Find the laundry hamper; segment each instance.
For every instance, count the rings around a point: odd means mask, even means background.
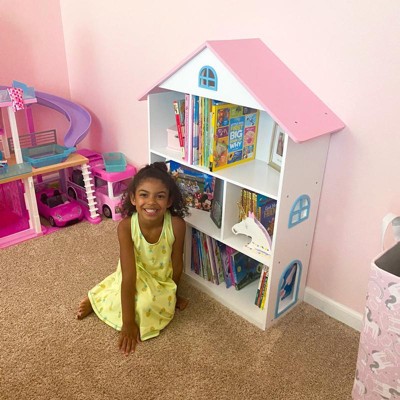
[[[372,262],[367,290],[366,302],[362,328],[352,396],[353,400],[390,399],[400,399],[400,241],[392,247],[380,255]]]

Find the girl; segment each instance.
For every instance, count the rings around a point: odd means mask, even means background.
[[[167,326],[174,316],[175,308],[183,310],[189,301],[176,295],[177,287],[183,270],[183,252],[186,226],[183,217],[189,213],[183,197],[175,181],[169,173],[165,163],[156,162],[142,168],[133,178],[122,200],[122,213],[125,218],[118,224],[118,236],[120,251],[120,259],[116,271],[88,292],[88,296],[81,301],[77,314],[77,319],[82,319],[94,311],[100,319],[120,332],[119,349],[126,355],[134,351],[139,340],[145,340],[158,336],[161,330]]]

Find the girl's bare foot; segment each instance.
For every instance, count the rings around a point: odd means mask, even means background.
[[[176,304],[175,308],[181,310],[179,311],[183,311],[187,306],[189,302],[189,300],[185,298],[178,295],[176,297]]]
[[[86,298],[82,299],[79,305],[77,315],[77,319],[81,320],[82,319],[89,315],[89,314],[93,312],[93,310],[92,306],[88,297],[84,297]]]

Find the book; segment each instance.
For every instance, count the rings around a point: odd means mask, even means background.
[[[259,117],[259,110],[232,104],[222,103],[213,103],[211,109],[211,120],[210,125],[212,141],[212,153],[209,164],[211,171],[214,171],[241,163],[249,161],[255,158],[255,155]]]
[[[193,230],[195,233],[195,237],[197,244],[197,249],[199,257],[199,275],[206,280],[211,280],[211,276],[208,267],[206,249],[204,248],[203,233],[194,229]]]
[[[201,210],[210,211],[213,199],[214,193],[215,177],[208,174],[197,171],[189,167],[185,166],[173,161],[170,161],[170,172],[175,179],[181,191],[188,206]]]
[[[263,309],[262,306],[263,300],[266,295],[266,291],[268,283],[269,270],[267,266],[264,265],[259,280],[259,282],[256,294],[255,303],[258,307]]]
[[[212,281],[219,286],[219,282],[217,266],[211,237],[205,234],[204,233],[206,247],[206,251],[208,260],[208,263],[210,267],[212,277]]]
[[[184,158],[184,135],[183,130],[184,118],[181,117],[182,105],[181,107],[182,101],[180,100],[174,100],[173,103],[173,107],[175,115],[176,125],[179,139],[179,143],[182,150],[182,154]]]
[[[210,216],[212,220],[218,228],[221,228],[222,216],[223,193],[223,189],[224,183],[221,179],[216,179],[215,182],[213,199],[210,212]]]
[[[193,155],[192,156],[193,160],[192,164],[195,165],[199,165],[199,96],[193,96],[192,99],[193,103],[192,132],[192,151]]]
[[[260,222],[266,229],[272,240],[274,229],[275,217],[276,211],[277,201],[273,199],[267,198],[269,197],[263,195],[257,194],[256,207],[256,211],[255,213],[257,218]]]
[[[228,251],[226,249],[226,245],[218,241],[217,242],[217,246],[219,249],[224,276],[224,280],[225,282],[226,288],[228,288],[232,286],[232,280],[230,270],[230,260],[229,262],[230,255]]]
[[[200,262],[201,262],[199,254],[199,252],[197,234],[198,233],[196,229],[192,229],[192,245],[191,264],[191,268],[196,274],[200,275],[201,273]]]
[[[225,281],[225,277],[224,270],[222,263],[221,255],[219,246],[218,245],[218,241],[213,238],[212,239],[212,247],[218,276],[218,282],[221,283]]]
[[[231,256],[232,269],[234,277],[236,290],[239,290],[256,280],[260,277],[263,266],[263,264],[257,261],[242,253],[238,252],[234,252]]]
[[[233,287],[236,283],[236,279],[233,270],[232,255],[238,251],[235,250],[226,244],[225,247],[225,251],[227,255],[227,263],[228,271],[231,281]]]
[[[183,132],[184,136],[184,160],[191,164],[193,163],[192,140],[193,140],[192,125],[192,116],[190,110],[191,98],[191,94],[185,94],[185,98],[183,102],[184,112],[184,128]]]

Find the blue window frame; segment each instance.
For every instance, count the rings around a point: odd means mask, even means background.
[[[291,228],[296,225],[304,221],[309,217],[310,211],[310,197],[307,195],[300,195],[296,200],[292,206],[290,213],[288,227]]]
[[[215,71],[212,67],[208,66],[203,66],[200,70],[199,75],[199,79],[198,83],[199,87],[200,87],[212,90],[217,91],[217,75]]]

